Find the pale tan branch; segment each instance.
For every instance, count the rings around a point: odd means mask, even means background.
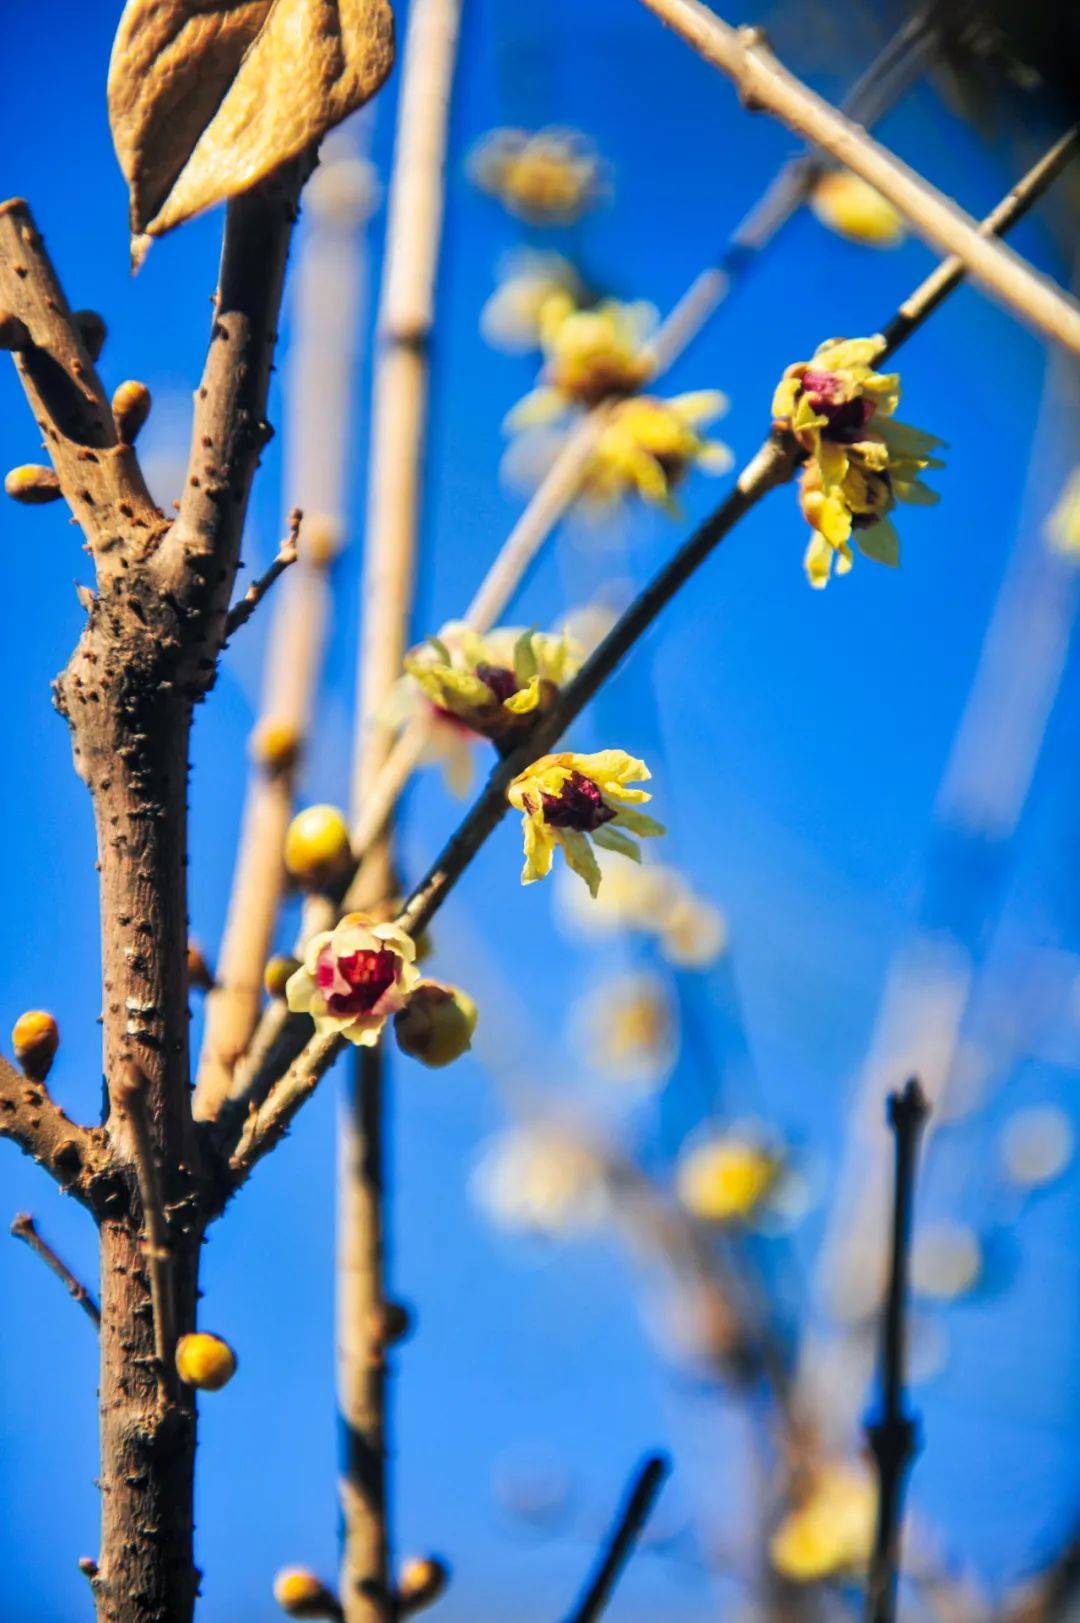
[[[264,574],[253,581],[244,595],[230,610],[226,619],[225,636],[229,639],[252,615],[259,604],[277,580],[298,558],[298,544],[302,514],[299,508],[294,508],[289,515],[289,532],[283,540],[273,561]]]
[[[134,1067],[116,1090],[116,1101],[127,1115],[142,1208],[144,1239],[141,1248],[147,1264],[154,1321],[154,1336],[159,1382],[162,1392],[167,1391],[172,1381],[172,1362],[176,1340],[175,1296],[169,1233],[153,1141],[147,1098],[147,1079]]]
[[[27,202],[17,197],[0,204],[0,309],[26,327],[31,342],[13,352],[18,373],[56,472],[62,492],[84,532],[102,578],[119,572],[122,558],[152,550],[168,525],[148,492],[133,448],[120,442],[111,407],[77,322],[73,317]]]
[[[62,1188],[90,1206],[94,1205],[96,1184],[110,1171],[104,1132],[85,1128],[72,1122],[51,1097],[45,1085],[26,1076],[0,1055],[0,1137],[8,1138],[47,1170]]]
[[[697,0],[642,0],[647,7],[714,66],[729,75],[748,108],[764,110],[867,181],[898,208],[918,235],[934,248],[959,257],[967,274],[1030,326],[1080,355],[1080,304],[1005,245],[985,237],[968,214],[784,68],[772,54],[759,30],[734,28]]]
[[[14,1237],[23,1241],[46,1265],[59,1279],[96,1328],[100,1328],[100,1310],[95,1299],[38,1231],[30,1213],[18,1213],[12,1222],[10,1231]]]

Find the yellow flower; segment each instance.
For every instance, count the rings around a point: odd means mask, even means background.
[[[575,1014],[580,1020],[584,1049],[591,1067],[619,1082],[645,1087],[658,1083],[674,1064],[678,1041],[673,1005],[664,982],[659,976],[644,973],[621,976],[601,986]]]
[[[1080,556],[1080,466],[1071,475],[1052,514],[1047,521],[1046,530],[1047,538],[1055,550],[1075,558]]]
[[[471,1188],[475,1199],[488,1216],[502,1227],[551,1235],[594,1228],[603,1219],[608,1204],[603,1168],[589,1147],[570,1131],[555,1124],[539,1123],[506,1131],[487,1146],[473,1174]]]
[[[683,1206],[703,1222],[724,1223],[746,1219],[753,1215],[771,1191],[780,1173],[782,1164],[778,1155],[750,1137],[729,1133],[697,1144],[681,1156],[676,1176],[676,1191]]]
[[[847,1467],[827,1466],[817,1474],[804,1501],[789,1513],[774,1533],[770,1542],[770,1557],[778,1572],[795,1582],[811,1583],[856,1570],[866,1565],[873,1544],[876,1516],[876,1488],[867,1476]]]
[[[389,1016],[403,1008],[420,975],[414,964],[415,946],[410,937],[393,922],[378,923],[362,913],[345,914],[333,931],[317,933],[307,947],[304,964],[287,980],[286,1000],[290,1011],[311,1014],[318,1034],[336,1032],[359,1046],[374,1046]]]
[[[860,245],[882,248],[896,247],[905,240],[906,230],[903,217],[885,197],[860,177],[847,170],[827,172],[818,182],[811,196],[811,208],[821,223],[841,236]]]
[[[732,464],[731,452],[721,442],[704,439],[696,427],[722,414],[727,409],[727,398],[720,391],[698,391],[663,400],[647,396],[631,397],[616,404],[599,437],[582,489],[583,499],[608,508],[635,493],[648,503],[672,508],[671,494],[694,466],[715,474],[726,472]]]
[[[592,407],[608,397],[629,395],[637,391],[652,373],[654,362],[646,342],[657,321],[655,306],[641,302],[628,304],[609,299],[589,309],[550,314],[540,327],[541,348],[545,358],[541,386],[525,397],[509,414],[504,425],[510,431],[558,418],[575,406]]]
[[[551,635],[533,630],[501,628],[483,637],[462,622],[451,622],[437,635],[405,658],[406,671],[440,717],[460,724],[470,731],[505,747],[523,735],[532,726],[536,712],[548,706],[560,688],[577,670],[584,659],[581,649],[566,635]]]
[[[532,133],[516,128],[495,129],[474,148],[469,161],[470,176],[481,189],[496,197],[510,213],[536,224],[569,224],[577,220],[598,200],[601,190],[601,162],[590,140],[577,131],[551,128]]]
[[[525,353],[541,348],[541,332],[554,333],[562,319],[580,306],[586,295],[585,285],[573,265],[557,253],[525,251],[508,256],[501,271],[499,284],[482,309],[480,323],[483,336],[492,347],[511,353]]]
[[[801,480],[799,503],[814,533],[803,561],[812,587],[825,587],[835,566],[839,575],[849,571],[853,562],[852,539],[866,557],[894,567],[899,563],[899,540],[887,516],[898,501],[927,506],[938,498],[917,476],[924,468],[942,466],[933,453],[942,443],[931,435],[891,419],[900,395],[898,374],[878,374],[872,367],[884,348],[884,339],[877,337],[853,340],[832,339],[819,346],[812,361],[788,367],[773,397],[774,428],[791,434],[808,456]]]
[[[594,897],[603,877],[589,838],[598,846],[638,859],[641,850],[631,836],[652,837],[666,832],[661,824],[635,808],[652,797],[648,792],[627,785],[651,776],[644,763],[619,750],[608,750],[589,755],[563,753],[541,757],[513,780],[506,794],[511,805],[523,812],[525,855],[522,883],[529,884],[549,874],[556,845],[561,846],[569,867],[584,880]]]
[[[698,969],[707,968],[723,956],[728,944],[728,928],[725,916],[712,902],[684,888],[676,896],[662,917],[659,939],[664,958],[679,968]]]
[[[685,877],[671,866],[655,863],[634,864],[613,853],[600,854],[602,882],[597,898],[588,901],[572,877],[558,887],[558,904],[566,924],[576,937],[608,935],[620,931],[636,931],[656,937],[663,957],[678,968],[703,969],[713,964],[727,949],[728,927],[724,915],[710,900],[697,894]]]

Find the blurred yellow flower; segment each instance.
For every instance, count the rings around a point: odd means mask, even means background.
[[[584,880],[594,897],[603,877],[590,840],[600,846],[638,859],[639,847],[631,836],[652,837],[665,833],[663,826],[635,807],[651,798],[649,792],[629,787],[634,781],[647,780],[652,776],[645,764],[622,751],[610,749],[589,755],[562,753],[542,757],[514,779],[506,792],[509,803],[523,813],[525,859],[521,883],[529,884],[548,875],[556,846],[561,846],[569,867]]]
[[[607,1194],[602,1164],[585,1143],[568,1129],[552,1124],[540,1123],[506,1131],[488,1145],[474,1170],[471,1187],[474,1198],[490,1218],[502,1227],[552,1235],[595,1227],[606,1214]]]
[[[526,353],[541,348],[541,333],[554,333],[562,319],[580,306],[586,297],[585,285],[572,263],[556,253],[526,250],[508,256],[500,270],[499,284],[482,309],[480,321],[482,335],[494,348],[511,353]]]
[[[770,1193],[782,1169],[782,1163],[778,1155],[750,1137],[732,1133],[713,1137],[693,1145],[681,1156],[676,1173],[676,1193],[685,1209],[703,1222],[724,1223],[750,1218]]]
[[[1080,557],[1080,466],[1070,476],[1055,508],[1047,520],[1046,531],[1047,539],[1057,551],[1073,557]]]
[[[673,868],[660,863],[628,861],[616,853],[601,852],[598,858],[603,879],[597,896],[589,901],[573,879],[559,886],[558,899],[567,927],[575,933],[596,936],[631,930],[656,937],[663,957],[678,968],[705,969],[725,953],[728,943],[727,922],[719,907],[693,890],[686,877]]]
[[[286,998],[290,1012],[310,1014],[318,1033],[336,1032],[359,1046],[374,1046],[389,1016],[403,1008],[420,975],[414,964],[416,950],[412,939],[393,922],[377,922],[363,913],[348,913],[333,930],[316,934],[308,945],[303,964],[287,981]]]
[[[835,565],[838,575],[849,571],[853,562],[852,539],[865,556],[893,567],[899,563],[899,539],[887,516],[899,501],[927,506],[938,498],[917,476],[924,468],[943,466],[933,453],[942,444],[935,437],[891,419],[901,394],[898,374],[877,374],[872,366],[884,349],[884,340],[879,336],[865,339],[827,341],[818,348],[812,361],[789,366],[775,393],[772,408],[775,428],[791,434],[808,456],[801,480],[800,502],[814,533],[803,561],[811,586],[824,588]]]
[[[654,305],[642,302],[630,303],[608,300],[588,309],[566,312],[550,306],[539,330],[544,361],[541,386],[523,398],[507,416],[504,426],[511,432],[560,417],[575,406],[590,408],[606,398],[629,395],[637,391],[649,377],[654,365],[647,341],[658,319]]]
[[[821,223],[841,236],[860,245],[882,248],[896,247],[905,240],[906,229],[903,217],[885,197],[860,177],[847,170],[829,171],[817,182],[810,200],[812,210]]]
[[[439,714],[457,721],[472,732],[505,746],[530,728],[538,711],[548,706],[558,690],[579,669],[584,653],[569,637],[516,628],[500,628],[483,637],[463,622],[451,622],[438,634],[405,657],[405,671]]]
[[[515,127],[493,130],[473,148],[468,166],[471,179],[483,190],[498,199],[509,212],[531,223],[553,225],[573,223],[599,200],[602,190],[602,165],[595,148],[588,138],[575,130],[551,128],[532,133]]]
[[[659,1082],[671,1068],[677,1051],[677,1028],[672,1000],[663,979],[654,974],[640,973],[616,977],[602,985],[575,1010],[575,1024],[580,1030],[583,1050],[592,1068],[613,1079],[626,1084],[646,1086]]]
[[[876,1488],[868,1476],[849,1467],[827,1466],[817,1474],[804,1501],[785,1517],[770,1540],[770,1557],[777,1571],[794,1582],[810,1583],[857,1570],[867,1563],[874,1540],[877,1498]]]
[[[714,474],[724,473],[732,466],[732,454],[722,442],[705,439],[697,427],[726,412],[728,401],[720,391],[702,390],[664,400],[648,396],[635,396],[619,402],[613,409],[600,435],[582,487],[582,498],[603,507],[613,507],[635,493],[647,503],[672,508],[671,495],[693,466]]]

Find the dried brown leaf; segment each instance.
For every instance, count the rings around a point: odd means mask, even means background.
[[[318,141],[333,126],[370,98],[388,76],[394,57],[393,17],[388,0],[175,0],[128,0],[115,41],[109,77],[109,104],[115,147],[131,190],[132,229],[159,235],[208,207],[244,191]]]

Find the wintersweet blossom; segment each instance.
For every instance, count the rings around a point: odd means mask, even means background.
[[[804,1500],[781,1521],[770,1542],[770,1557],[777,1571],[794,1582],[809,1583],[852,1572],[864,1566],[869,1558],[875,1531],[877,1499],[876,1489],[869,1476],[853,1467],[830,1465],[818,1471]]]
[[[606,982],[574,1009],[574,1026],[580,1030],[581,1044],[591,1066],[616,1082],[647,1091],[661,1082],[673,1066],[678,1046],[677,1014],[665,980],[656,974],[636,973],[616,977]]]
[[[584,651],[567,635],[551,635],[530,629],[500,628],[483,637],[462,622],[452,622],[405,658],[406,673],[440,715],[451,717],[472,732],[502,745],[527,731],[537,711],[549,705],[559,688],[580,668]]]
[[[728,943],[728,926],[724,914],[712,901],[696,892],[687,877],[671,866],[652,862],[634,863],[617,854],[604,852],[598,857],[603,880],[598,896],[590,902],[572,877],[559,884],[558,904],[567,926],[577,938],[632,931],[655,937],[663,957],[678,968],[707,969],[725,953]]]
[[[694,467],[713,474],[725,473],[732,465],[732,454],[724,443],[702,437],[698,427],[725,413],[728,405],[727,397],[718,390],[700,390],[665,399],[641,395],[622,400],[613,409],[600,434],[582,485],[583,500],[608,509],[635,494],[647,503],[675,511],[672,492]]]
[[[525,852],[522,883],[527,885],[549,874],[556,846],[561,846],[569,867],[583,879],[594,897],[603,877],[591,843],[638,859],[639,847],[631,836],[650,837],[665,833],[663,826],[635,807],[651,798],[649,792],[628,785],[652,777],[645,764],[622,751],[610,749],[589,755],[563,753],[541,757],[511,782],[506,794],[511,805],[522,811]]]
[[[655,307],[645,302],[625,303],[609,299],[591,308],[548,318],[541,324],[540,337],[544,362],[540,386],[522,399],[507,416],[504,427],[511,431],[556,419],[575,407],[593,407],[606,398],[630,395],[640,389],[655,365],[647,341],[658,321]]]
[[[486,135],[473,150],[469,160],[469,175],[480,188],[498,199],[509,212],[534,224],[572,224],[597,202],[602,192],[602,165],[593,143],[579,131],[551,127],[534,133],[517,128],[499,128]]]
[[[597,1226],[607,1213],[608,1193],[602,1163],[581,1138],[557,1123],[538,1123],[506,1130],[485,1147],[471,1179],[472,1195],[489,1217],[501,1227],[553,1236],[570,1232],[584,1232]]]
[[[862,178],[847,170],[828,171],[818,182],[809,200],[812,211],[821,223],[839,235],[862,246],[889,248],[899,246],[907,236],[904,219],[889,200]]]
[[[480,323],[482,335],[492,347],[510,353],[526,353],[540,349],[542,332],[554,333],[562,320],[582,305],[588,295],[585,285],[573,264],[557,253],[525,250],[507,256],[500,268],[499,283],[481,310]]]
[[[755,1214],[772,1190],[782,1170],[782,1160],[775,1150],[751,1135],[734,1132],[715,1136],[694,1144],[680,1156],[676,1177],[676,1191],[681,1203],[690,1213],[705,1223],[726,1223],[744,1221]]]
[[[310,1014],[320,1035],[335,1032],[359,1046],[374,1046],[389,1016],[402,1009],[420,977],[414,962],[416,951],[412,938],[392,922],[377,922],[363,913],[346,913],[334,930],[315,934],[306,951],[304,962],[286,983],[286,998],[290,1011]]]
[[[807,454],[800,490],[801,507],[814,532],[803,562],[812,587],[825,587],[835,564],[838,575],[849,571],[853,562],[852,539],[865,556],[894,567],[899,561],[899,540],[888,518],[897,501],[927,506],[938,498],[917,476],[924,468],[942,466],[933,453],[943,443],[935,437],[891,419],[900,395],[899,375],[876,373],[874,363],[885,350],[881,335],[856,340],[832,339],[821,345],[810,362],[789,366],[775,393],[772,410],[776,429],[790,434]]]

